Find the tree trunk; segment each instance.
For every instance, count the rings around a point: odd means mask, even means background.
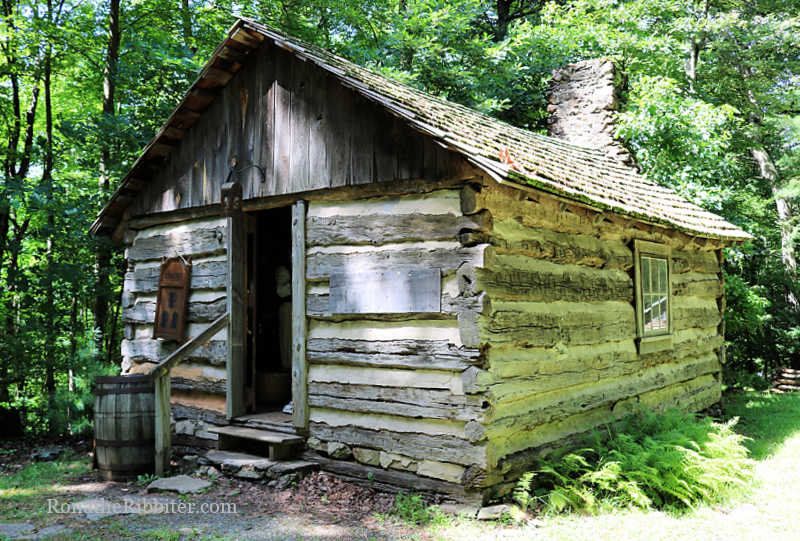
[[[496,10],[497,20],[493,40],[495,42],[501,42],[507,37],[508,29],[511,19],[511,7],[513,0],[496,0]]]
[[[53,281],[54,265],[54,256],[53,237],[55,233],[55,220],[53,206],[53,179],[52,175],[54,163],[53,154],[53,119],[51,85],[52,61],[52,46],[48,43],[45,50],[44,67],[44,89],[46,137],[43,161],[42,183],[46,196],[47,218],[46,241],[45,298],[46,299],[44,311],[46,335],[44,358],[45,366],[45,387],[48,400],[48,432],[55,433],[58,427],[55,421],[57,414],[55,395],[56,390],[55,379],[55,373],[57,360],[55,344],[57,336],[56,329],[56,318]],[[52,0],[48,0],[48,19],[52,24]]]
[[[413,65],[413,61],[415,54],[415,49],[408,45],[404,45],[401,54],[401,65],[402,69],[408,72],[411,72]],[[398,7],[398,13],[405,18],[407,17],[408,5],[407,0],[399,0]]]
[[[192,32],[191,13],[189,4],[189,0],[181,0],[181,13],[183,36],[185,46],[194,53],[197,49],[192,46]]]
[[[104,358],[103,351],[107,329],[110,292],[109,274],[110,276],[111,245],[102,238],[98,243],[96,258],[95,300],[93,310],[96,339],[96,346],[98,358]],[[103,101],[102,105],[104,126],[111,125],[115,112],[115,95],[120,43],[121,39],[119,19],[120,0],[110,0],[109,21],[109,33],[103,83]],[[100,173],[99,186],[106,197],[110,187],[109,177],[111,168],[111,145],[107,143],[101,147]],[[107,135],[104,140],[108,141]]]
[[[787,200],[780,196],[781,184],[779,173],[769,153],[763,148],[755,148],[751,150],[751,154],[758,165],[761,177],[767,181],[774,197],[780,225],[781,247],[781,258],[786,272],[793,284],[797,279],[797,265],[792,238],[791,223],[793,216],[792,210]],[[788,288],[787,295],[787,302],[790,308],[795,311],[800,310],[800,305],[793,291]]]

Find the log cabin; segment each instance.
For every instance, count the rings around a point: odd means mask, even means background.
[[[485,500],[504,495],[539,454],[642,407],[700,410],[720,401],[720,371],[724,358],[723,248],[749,239],[746,232],[637,173],[624,151],[613,150],[607,122],[616,102],[613,62],[579,63],[555,73],[550,108],[554,138],[527,131],[389,79],[255,21],[241,18],[234,24],[170,117],[138,158],[92,226],[92,233],[112,237],[125,248],[123,374],[150,373],[166,358],[182,361],[165,368],[167,386],[161,415],[171,419],[176,445],[244,449],[253,441],[266,445],[275,460],[303,452],[334,473],[383,485]],[[182,336],[160,334],[164,258],[178,258],[190,266],[181,313]],[[598,124],[607,136],[585,137],[587,130]],[[156,444],[169,454],[169,437]],[[570,143],[571,132],[584,138]]]

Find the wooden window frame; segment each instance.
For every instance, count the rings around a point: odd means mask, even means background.
[[[634,240],[634,258],[636,326],[637,334],[636,339],[639,355],[672,349],[673,345],[672,291],[671,272],[672,265],[670,247],[662,244],[646,241]],[[644,312],[641,261],[642,257],[665,259],[667,266],[667,329],[663,331],[644,332]]]

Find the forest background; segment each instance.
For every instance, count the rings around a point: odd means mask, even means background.
[[[725,250],[727,355],[724,377],[727,386],[764,386],[776,366],[800,366],[800,314],[796,259],[800,232],[800,4],[797,0],[373,0],[259,0],[247,3],[204,0],[0,0],[0,146],[0,420],[7,435],[23,428],[29,434],[76,435],[90,428],[92,378],[119,371],[120,292],[125,264],[122,253],[105,240],[88,235],[88,226],[141,150],[168,116],[237,15],[251,17],[422,89],[534,131],[546,132],[546,89],[552,70],[571,62],[602,56],[613,57],[628,77],[618,132],[646,175],[745,229],[755,237],[749,244]]]

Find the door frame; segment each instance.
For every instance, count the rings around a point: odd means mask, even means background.
[[[247,329],[246,312],[246,249],[248,221],[254,218],[244,213],[241,207],[242,186],[237,183],[227,183],[222,187],[222,198],[227,224],[227,305],[229,320],[227,331],[226,386],[226,416],[228,420],[243,415],[247,412],[248,399],[246,385],[246,370],[245,341]],[[307,323],[306,304],[306,200],[297,200],[292,206],[291,216],[292,228],[292,266],[291,270],[292,284],[292,365],[291,369],[292,383],[293,423],[296,429],[306,431],[309,423],[306,346]]]

